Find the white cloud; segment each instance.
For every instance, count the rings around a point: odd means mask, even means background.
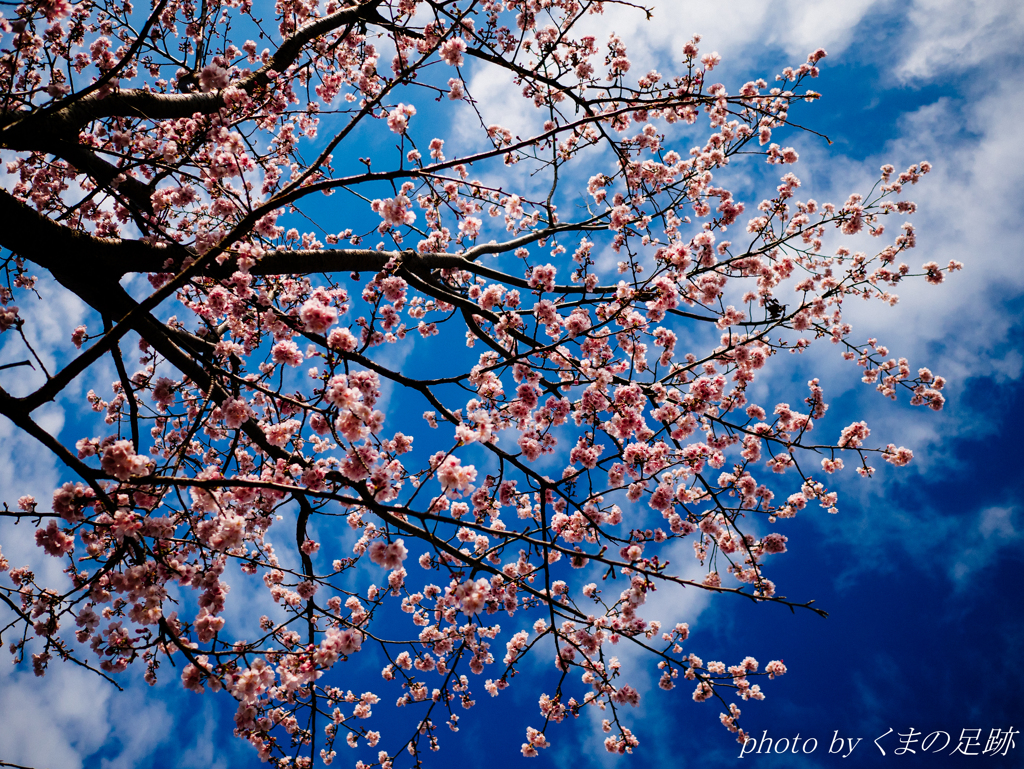
[[[508,129],[515,135],[528,136],[540,130],[544,120],[544,113],[534,107],[533,103],[520,95],[512,83],[512,75],[506,70],[494,64],[485,64],[476,68],[468,83],[469,94],[476,102],[476,108],[480,114],[480,119],[475,115],[472,108],[467,105],[460,107],[460,118],[455,125],[456,135],[461,141],[476,143],[480,142],[481,118],[484,128],[495,123]]]
[[[644,14],[636,9],[616,6],[583,21],[600,39],[615,31],[628,44],[634,67],[641,71],[679,61],[682,44],[696,33],[702,35],[701,49],[706,52],[717,50],[732,70],[750,70],[745,59],[756,58],[769,49],[780,49],[793,63],[820,46],[832,56],[857,62],[858,52],[850,47],[862,37],[875,46],[886,46],[880,53],[888,58],[888,70],[900,81],[922,81],[1018,55],[1024,30],[1024,6],[1014,0],[916,0],[908,4],[885,0],[735,0],[729,3],[709,3],[698,0],[678,0],[656,4],[653,10],[653,23],[647,23]]]
[[[737,0],[727,3],[709,3],[698,0],[676,0],[657,4],[654,8],[652,24],[647,22],[643,13],[635,9],[617,6],[606,10],[604,14],[587,18],[584,22],[600,41],[611,32],[619,34],[627,44],[633,66],[642,72],[658,66],[667,74],[670,61],[677,64],[682,55],[682,46],[694,33],[702,36],[701,51],[717,51],[727,62],[759,54],[769,48],[778,48],[798,63],[811,51],[823,46],[832,55],[841,53],[852,43],[859,25],[879,6],[886,4],[878,0],[846,0],[842,3],[817,0]]]
[[[904,46],[905,53],[896,70],[899,77],[905,80],[929,79],[950,71],[962,70],[988,62],[994,64],[1002,57],[1019,55],[1021,41],[1024,37],[1024,5],[1014,0],[915,0],[908,14],[909,29]]]
[[[5,760],[28,766],[79,769],[102,748],[100,766],[104,769],[118,769],[140,765],[172,732],[173,719],[164,703],[149,697],[140,675],[120,680],[127,690],[122,693],[94,673],[79,667],[53,663],[44,677],[34,677],[28,664],[15,668],[0,664],[0,755]]]
[[[8,664],[0,665],[0,710],[4,715],[0,727],[0,754],[8,761],[29,766],[77,769],[83,766],[83,758],[97,751],[110,736],[109,701],[114,688],[89,671],[69,665],[54,665],[56,669],[42,678],[36,678],[23,667],[16,671]]]
[[[886,4],[877,0],[845,0],[841,2],[814,0],[788,0],[783,4],[784,12],[773,15],[776,20],[769,42],[776,43],[792,56],[804,55],[819,47],[825,47],[833,56],[842,52],[853,42],[857,29],[880,6]]]

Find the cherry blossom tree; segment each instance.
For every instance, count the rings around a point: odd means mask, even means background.
[[[434,748],[478,698],[532,682],[518,673],[531,653],[559,672],[554,687],[536,686],[540,706],[521,750],[528,757],[549,745],[552,724],[599,707],[610,753],[630,752],[638,743],[619,715],[640,700],[616,656],[640,651],[665,689],[690,686],[695,701],[718,701],[722,723],[742,741],[738,702],[763,699],[762,683],[786,671],[781,661],[701,661],[688,640],[688,626],[651,615],[644,606],[653,591],[704,591],[825,614],[807,599],[787,600],[770,578],[772,559],[786,550],[788,518],[838,506],[831,476],[845,467],[869,477],[877,460],[905,466],[908,448],[872,445],[863,420],[829,436],[813,429],[828,407],[818,378],[788,402],[753,402],[751,385],[811,346],[829,344],[886,397],[941,409],[943,379],[854,334],[842,311],[849,300],[894,304],[893,286],[915,277],[937,284],[959,264],[911,269],[903,260],[916,241],[911,224],[882,225],[915,212],[903,195],[930,167],[884,168],[876,185],[835,204],[799,197],[800,180],[785,168],[771,195],[750,208],[719,184],[740,156],[782,167],[797,162],[797,151],[774,142],[817,74],[822,49],[770,80],[752,80],[731,91],[711,77],[720,57],[680,40],[678,71],[637,73],[624,41],[600,24],[608,0],[276,0],[161,0],[139,10],[126,0],[25,0],[0,16],[0,146],[7,169],[0,204],[4,283],[0,288],[0,341],[20,357],[0,370],[0,414],[58,458],[67,480],[45,501],[8,488],[4,524],[34,527],[35,543],[63,566],[64,582],[51,583],[0,556],[3,640],[41,676],[59,657],[111,678],[132,666],[237,700],[236,734],[278,765],[309,766],[356,747],[361,766],[388,766]],[[88,322],[65,330],[56,367],[33,343],[32,324],[45,315],[45,295],[87,306]],[[525,108],[527,131],[487,121],[470,75],[485,71],[506,82],[509,110]],[[266,600],[254,637],[228,622],[229,579]],[[37,413],[55,399],[77,412],[74,437],[46,431]],[[351,663],[382,663],[380,684],[360,696],[348,691]],[[412,730],[388,729],[386,700],[415,713]]]

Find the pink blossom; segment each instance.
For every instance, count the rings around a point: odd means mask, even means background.
[[[212,641],[217,633],[223,628],[225,621],[223,617],[218,617],[211,614],[205,609],[202,609],[194,624],[200,642],[204,643],[208,643]]]
[[[887,446],[883,455],[886,461],[898,467],[907,465],[913,459],[913,453],[910,449],[903,447],[898,447],[890,443]]]
[[[36,530],[35,537],[37,545],[43,548],[47,554],[57,558],[74,551],[74,537],[70,536],[58,527],[56,521],[50,520],[46,528]]]
[[[205,92],[226,88],[229,82],[228,71],[214,63],[206,66],[201,70],[199,78],[201,90]]]
[[[358,345],[358,341],[348,328],[336,328],[332,329],[327,339],[328,346],[333,349],[345,352],[350,352],[356,349]]]
[[[482,222],[479,218],[473,217],[467,217],[459,223],[459,231],[463,236],[474,240],[479,234]]]
[[[281,447],[285,446],[300,427],[301,423],[298,420],[290,419],[281,423],[273,424],[262,427],[267,439],[271,445]]]
[[[107,446],[101,458],[101,466],[103,471],[122,481],[128,480],[132,476],[145,474],[148,470],[150,461],[144,457],[139,456],[135,454],[132,442],[127,440],[118,440]]]
[[[931,284],[936,285],[941,284],[944,280],[944,275],[938,264],[933,261],[931,261],[924,264],[922,268],[926,274],[926,281]]]
[[[870,430],[865,422],[861,421],[852,424],[843,429],[837,445],[843,447],[856,448],[860,446],[870,433]]]
[[[277,342],[272,348],[271,353],[271,357],[274,363],[281,364],[286,364],[293,367],[300,366],[305,358],[294,341],[288,339]]]
[[[460,609],[467,615],[477,614],[484,609],[489,585],[486,579],[481,578],[475,581],[468,580],[460,584],[454,592],[454,596],[458,600]]]
[[[453,456],[448,456],[437,469],[437,477],[445,492],[461,492],[466,491],[471,483],[476,479],[477,471],[472,465],[462,466],[460,458]]]
[[[438,51],[439,55],[444,62],[451,66],[461,66],[463,63],[463,54],[467,48],[465,41],[461,38],[452,38],[443,42]]]
[[[337,320],[338,314],[335,308],[327,306],[315,299],[309,299],[302,305],[299,315],[306,330],[313,333],[324,334]]]
[[[247,703],[255,702],[258,697],[269,689],[274,683],[275,677],[272,669],[263,658],[257,658],[253,662],[251,667],[245,669],[235,680],[231,690],[234,695],[242,702]]]
[[[400,567],[408,554],[407,550],[402,539],[399,539],[393,542],[387,543],[379,540],[372,543],[368,551],[371,561],[385,569],[394,569]]]
[[[624,205],[620,205],[613,208],[611,212],[611,216],[609,220],[609,228],[615,230],[621,230],[634,219],[633,215],[628,206]]]
[[[529,284],[531,288],[538,288],[546,292],[552,292],[555,286],[556,268],[550,264],[545,264],[547,265],[535,267],[532,271],[529,277]]]
[[[5,306],[0,306],[0,333],[4,332],[13,327],[17,326],[21,320],[18,315],[20,309],[16,306],[9,305]]]
[[[391,226],[411,225],[416,221],[416,215],[410,208],[410,201],[403,193],[394,198],[374,200],[371,205],[371,209],[382,217],[386,225]]]
[[[173,403],[174,399],[174,388],[176,383],[172,380],[166,377],[159,377],[154,384],[152,396],[153,400],[160,406],[161,410],[165,409]]]
[[[409,119],[416,114],[416,110],[414,106],[405,104],[399,104],[395,109],[388,113],[387,124],[391,131],[397,134],[404,134],[407,129]]]
[[[73,7],[68,0],[45,0],[42,4],[47,22],[53,22],[71,15]]]
[[[243,398],[234,398],[226,401],[221,407],[224,418],[225,426],[229,429],[238,429],[253,414],[247,401]]]

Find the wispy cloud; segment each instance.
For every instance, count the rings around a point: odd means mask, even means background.
[[[895,71],[900,78],[907,81],[931,80],[941,75],[978,66],[998,67],[1008,58],[1020,58],[1020,42],[1024,33],[1024,6],[1013,0],[915,0],[908,10],[904,51]]]

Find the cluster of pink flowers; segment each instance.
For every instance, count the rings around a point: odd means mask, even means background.
[[[410,208],[411,202],[403,193],[393,198],[372,201],[372,210],[380,215],[386,226],[395,227],[405,225],[411,225],[416,219],[416,215]]]
[[[387,124],[391,131],[398,134],[402,134],[406,133],[409,119],[416,114],[416,110],[414,106],[405,104],[399,104],[396,108],[389,113],[387,117]]]
[[[118,440],[111,443],[104,449],[101,460],[101,466],[103,471],[122,481],[128,480],[130,477],[145,474],[150,466],[150,462],[147,458],[136,454],[132,442],[128,440]]]
[[[394,542],[388,543],[377,541],[370,545],[368,552],[370,559],[375,563],[385,569],[395,569],[400,567],[408,554],[408,550],[405,548],[403,540],[399,539]]]

